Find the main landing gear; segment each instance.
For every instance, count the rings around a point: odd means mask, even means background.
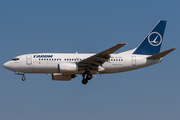
[[[92,75],[88,72],[86,72],[82,74],[83,80],[82,79],[82,84],[87,84],[89,79],[90,81],[92,79]]]

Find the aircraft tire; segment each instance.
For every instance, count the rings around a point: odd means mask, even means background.
[[[87,84],[88,82],[88,80],[87,79],[83,79],[82,82],[82,84]]]
[[[92,79],[92,75],[91,74],[87,74],[86,78],[87,80],[91,80]]]
[[[24,77],[22,77],[22,81],[25,81],[27,79]]]

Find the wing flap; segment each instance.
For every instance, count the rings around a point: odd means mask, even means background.
[[[153,55],[147,58],[148,59],[157,59],[161,58],[165,56],[176,49],[177,48],[173,48],[168,50],[167,50],[163,52]]]

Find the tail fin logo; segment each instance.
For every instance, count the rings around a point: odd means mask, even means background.
[[[162,36],[157,32],[153,32],[149,34],[148,38],[148,42],[153,46],[159,46],[161,44],[162,40]]]

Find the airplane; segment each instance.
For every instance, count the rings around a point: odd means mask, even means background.
[[[160,53],[160,50],[167,21],[163,20],[159,20],[157,24],[154,27],[137,47],[131,50],[126,51],[121,53],[114,54],[112,53],[116,51],[120,48],[127,44],[125,43],[118,44],[108,49],[96,54],[92,54],[72,53],[41,53],[27,54],[18,56],[3,64],[3,67],[11,71],[15,72],[16,75],[22,75],[22,80],[25,81],[25,73],[39,73],[52,74],[52,80],[61,81],[69,81],[74,78],[78,75],[82,75],[82,84],[87,84],[89,80],[97,74],[104,74],[117,73],[129,71],[138,69],[162,62],[162,58],[177,48],[173,48]]]

